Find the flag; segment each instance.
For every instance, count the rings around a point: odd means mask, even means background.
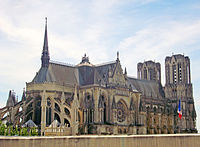
[[[181,100],[179,99],[178,112],[180,120],[182,116],[181,107]]]

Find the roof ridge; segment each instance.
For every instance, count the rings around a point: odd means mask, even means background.
[[[106,62],[94,65],[97,66],[95,67],[102,66],[112,64],[117,62],[115,61],[108,61],[110,62]]]
[[[62,66],[75,67],[75,65],[69,63],[65,63],[63,62],[50,60],[50,63],[55,64],[62,65]]]
[[[156,81],[152,80],[150,80],[140,79],[128,76],[129,79],[135,80],[143,82],[154,83],[158,83]]]

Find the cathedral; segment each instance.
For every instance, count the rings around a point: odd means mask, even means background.
[[[13,124],[22,124],[31,119],[41,130],[41,135],[45,135],[47,129],[55,119],[59,122],[61,126],[66,126],[69,130],[69,135],[92,134],[115,134],[161,134],[184,133],[196,133],[196,114],[193,97],[193,90],[191,81],[190,66],[190,57],[179,54],[165,57],[165,73],[166,79],[164,87],[161,83],[161,64],[151,61],[147,61],[137,64],[137,78],[129,77],[126,69],[122,69],[118,52],[116,59],[112,62],[95,65],[91,63],[85,53],[80,62],[74,66],[50,60],[48,43],[47,26],[46,21],[45,30],[44,41],[41,59],[41,67],[31,82],[27,83],[21,101],[17,102],[14,95],[10,92],[6,106],[8,114],[6,119]],[[180,120],[178,112],[179,100],[181,103],[181,110],[182,116]]]

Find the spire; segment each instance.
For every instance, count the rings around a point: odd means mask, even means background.
[[[47,17],[44,19],[46,20],[45,23],[45,30],[44,41],[42,55],[41,59],[42,61],[42,67],[48,67],[50,58],[49,56],[48,43],[47,27]]]
[[[127,71],[125,66],[125,70],[124,74],[127,75]]]
[[[119,61],[119,51],[117,51],[117,61]]]
[[[116,102],[115,101],[115,97],[113,97],[112,105],[112,109],[117,109]]]
[[[25,89],[25,87],[23,90],[22,101],[25,101],[26,100]]]
[[[11,91],[10,89],[9,94],[6,106],[9,107],[11,107],[15,105],[16,103],[15,95],[14,91]]]

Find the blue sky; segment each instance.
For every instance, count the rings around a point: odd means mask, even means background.
[[[200,64],[200,1],[196,0],[126,0],[86,0],[82,1],[74,0],[20,0],[16,1],[10,0],[0,0],[0,70],[0,108],[5,105],[8,95],[9,89],[14,89],[21,100],[21,95],[26,82],[30,82],[33,78],[40,67],[40,61],[43,43],[44,33],[44,18],[48,16],[48,31],[50,55],[52,60],[75,64],[79,63],[85,52],[89,56],[91,63],[95,64],[110,61],[116,59],[116,52],[120,51],[120,58],[122,66],[127,68],[128,75],[137,76],[136,67],[137,63],[149,60],[154,60],[161,63],[162,67],[162,84],[165,85],[164,65],[165,57],[174,54],[180,53],[189,56],[191,60],[191,68],[194,97],[197,114],[197,126],[200,130],[200,74],[199,62]]]

